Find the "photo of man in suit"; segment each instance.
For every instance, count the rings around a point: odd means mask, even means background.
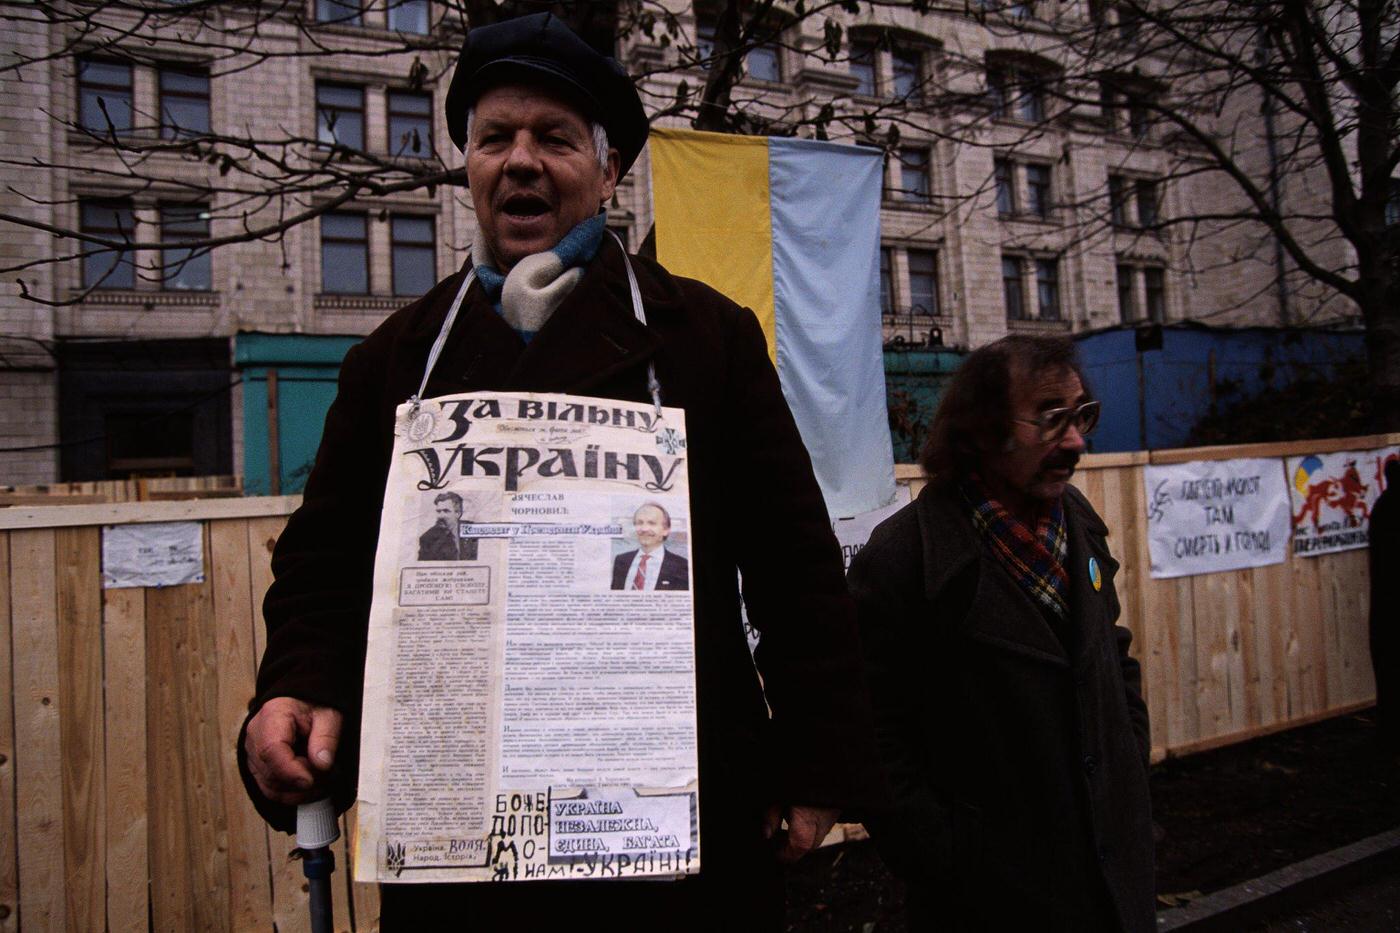
[[[614,561],[611,590],[687,590],[689,586],[688,559],[664,547],[671,530],[670,514],[659,503],[649,502],[639,507],[633,514],[634,531],[639,548],[617,555]]]
[[[446,560],[473,560],[477,559],[478,543],[476,539],[462,539],[459,532],[463,508],[463,498],[455,492],[445,492],[435,496],[434,503],[436,518],[434,524],[421,535],[419,540],[418,561]]]

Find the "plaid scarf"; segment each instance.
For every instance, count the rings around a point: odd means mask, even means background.
[[[972,511],[972,518],[986,549],[1038,605],[1048,610],[1062,621],[1068,617],[1067,598],[1069,583],[1064,564],[1067,554],[1067,534],[1062,508],[1058,500],[1043,510],[1033,531],[1012,515],[1000,502],[987,496],[974,476],[962,484],[961,491]]]

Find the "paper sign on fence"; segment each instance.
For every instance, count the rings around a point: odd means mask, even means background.
[[[1166,578],[1268,565],[1284,561],[1290,529],[1282,460],[1275,458],[1251,458],[1144,467],[1151,573],[1153,578]]]
[[[1293,521],[1292,547],[1294,555],[1313,556],[1364,547],[1368,545],[1370,512],[1385,485],[1384,468],[1386,462],[1400,457],[1400,446],[1362,451],[1347,451],[1288,458],[1286,472],[1289,482]]]
[[[357,881],[451,882],[674,877],[700,868],[694,643],[686,432],[683,411],[637,403],[543,394],[471,393],[400,406],[378,544],[368,642],[355,859]]]

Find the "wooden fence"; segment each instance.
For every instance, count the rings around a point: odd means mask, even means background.
[[[22,505],[54,505],[104,502],[169,501],[196,498],[217,498],[242,496],[241,477],[224,475],[188,477],[156,477],[125,480],[106,480],[59,483],[25,486],[0,486],[0,507]]]
[[[307,929],[304,883],[290,837],[268,831],[246,799],[231,755],[264,642],[259,603],[270,581],[268,555],[296,497],[0,508],[0,931],[157,931]],[[1288,561],[1275,567],[1158,581],[1148,577],[1141,465],[1145,463],[1370,447],[1400,441],[1394,436],[1310,444],[1088,457],[1077,480],[1112,528],[1111,546],[1124,565],[1117,582],[1124,616],[1144,665],[1155,755],[1179,754],[1355,708],[1374,696],[1366,644],[1367,575],[1365,551]],[[101,525],[178,520],[202,522],[206,582],[158,589],[102,589],[100,570]],[[337,847],[336,916],[338,930],[373,930],[379,907],[373,886],[350,884],[344,836]],[[901,467],[905,482],[918,487],[915,471]]]

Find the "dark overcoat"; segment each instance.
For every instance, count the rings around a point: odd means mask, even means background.
[[[930,486],[911,504],[880,525],[852,563],[848,579],[857,604],[881,756],[896,804],[866,820],[889,866],[908,882],[913,929],[1079,931],[1120,929],[1140,933],[1154,929],[1153,842],[1147,784],[1149,737],[1138,663],[1127,654],[1131,633],[1115,624],[1119,613],[1106,528],[1078,490],[1065,494],[1071,618],[1060,636],[1002,566],[984,550],[962,497]],[[1090,559],[1100,570],[1100,588],[1092,585]]]
[[[841,558],[810,463],[784,399],[756,317],[701,283],[672,276],[651,260],[632,258],[648,321],[634,318],[620,247],[608,240],[575,289],[527,346],[473,284],[428,385],[425,398],[476,390],[557,392],[645,402],[647,362],[654,361],[665,404],[685,408],[688,436],[696,648],[702,871],[698,881],[629,884],[537,882],[502,885],[384,887],[384,929],[466,916],[485,924],[493,916],[524,930],[569,911],[571,927],[593,922],[618,930],[635,921],[703,924],[706,903],[759,928],[781,917],[780,879],[760,834],[762,811],[771,802],[840,806],[855,802],[870,782],[860,750],[869,742],[869,716],[859,676],[852,607],[845,590]],[[341,809],[352,803],[372,570],[396,407],[417,390],[429,350],[461,281],[459,272],[393,316],[347,354],[303,504],[290,519],[272,557],[275,579],[263,607],[269,635],[252,708],[283,694],[346,712],[334,797]],[[240,737],[239,754],[247,788],[260,812],[279,830],[292,827],[292,812],[261,797],[248,774]],[[743,634],[736,568],[743,571],[743,596],[751,622],[761,631],[757,674]],[[751,522],[761,514],[768,539],[751,534]]]

